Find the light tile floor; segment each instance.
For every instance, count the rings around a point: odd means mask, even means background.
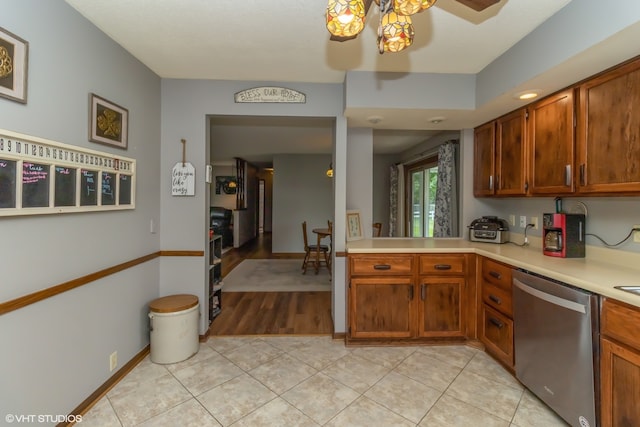
[[[211,337],[192,358],[176,364],[160,365],[151,362],[148,357],[137,366],[83,417],[82,427],[99,426],[248,426],[253,427],[270,426],[345,426],[496,427],[550,427],[567,425],[484,352],[465,346],[365,347],[345,347],[344,342],[324,337],[291,337]]]

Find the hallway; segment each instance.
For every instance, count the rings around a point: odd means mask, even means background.
[[[334,332],[331,314],[331,292],[225,292],[223,287],[222,310],[220,314],[212,323],[209,330],[211,336],[274,335],[330,335]],[[302,255],[274,255],[271,249],[271,233],[265,233],[239,248],[235,248],[222,255],[222,268],[223,282],[225,276],[245,259],[268,259],[299,258],[302,263]]]

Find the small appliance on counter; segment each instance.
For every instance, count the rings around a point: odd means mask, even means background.
[[[509,238],[509,228],[506,220],[498,218],[495,216],[483,216],[483,217],[473,220],[469,227],[469,237],[470,241],[479,242],[497,243],[499,244],[508,242]]]
[[[543,213],[543,254],[549,256],[565,258],[578,258],[585,257],[585,214],[556,213]]]

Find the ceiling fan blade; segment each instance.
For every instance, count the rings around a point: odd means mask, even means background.
[[[458,2],[479,12],[499,2],[501,0],[455,0]]]
[[[357,35],[346,37],[341,37],[333,35],[331,35],[330,40],[333,41],[343,42],[349,40],[356,39]],[[364,0],[364,8],[365,18],[368,13],[373,0]]]

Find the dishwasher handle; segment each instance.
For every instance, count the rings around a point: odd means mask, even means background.
[[[555,305],[583,314],[587,314],[586,305],[578,303],[555,296],[532,287],[513,277],[513,284],[522,291],[540,299]]]

